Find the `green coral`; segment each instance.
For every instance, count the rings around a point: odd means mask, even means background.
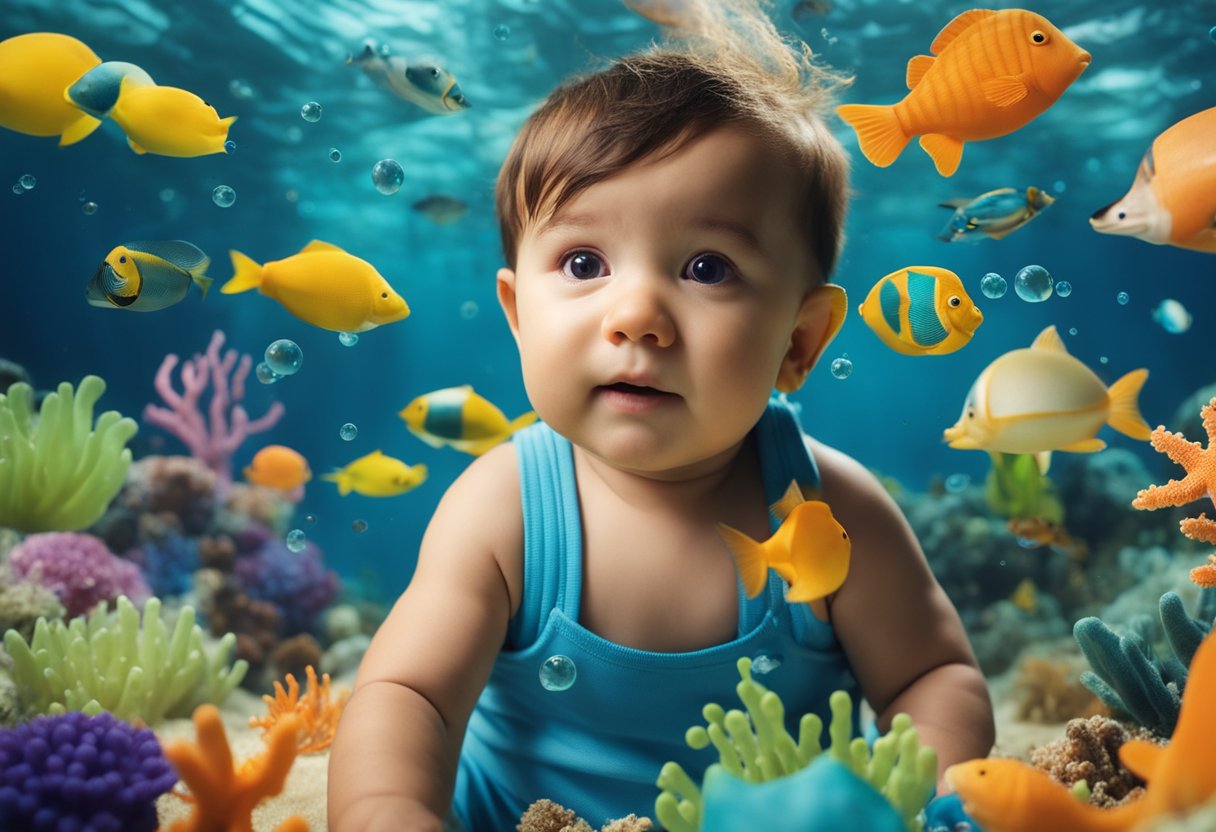
[[[55,714],[77,710],[92,714],[105,710],[124,720],[142,719],[149,726],[168,718],[189,716],[200,703],[220,704],[245,675],[248,665],[243,659],[228,666],[236,642],[233,633],[224,636],[210,655],[205,650],[193,608],[183,606],[171,634],[160,616],[161,602],[155,597],[146,602],[141,625],[140,613],[125,596],[119,596],[115,613],[107,613],[103,603],[87,616],[79,616],[68,622],[38,619],[31,644],[13,629],[4,634],[4,646],[13,659],[13,677],[24,712]]]
[[[797,742],[785,728],[785,707],[778,695],[754,680],[750,675],[751,659],[744,657],[737,664],[741,679],[735,689],[747,711],[727,710],[712,702],[701,711],[708,725],[691,727],[684,736],[688,746],[700,750],[712,744],[719,753],[719,766],[747,782],[767,782],[803,769],[825,751],[821,742],[823,721],[816,713],[801,716]],[[884,795],[900,814],[909,832],[918,832],[922,825],[921,811],[933,793],[936,779],[937,757],[934,749],[922,746],[907,714],[895,715],[890,730],[870,746],[864,738],[852,736],[852,700],[846,691],[835,691],[828,700],[831,713],[826,754],[840,762]],[[697,832],[701,827],[703,803],[700,787],[677,762],[668,762],[661,770],[656,783],[662,790],[655,804],[656,817],[669,832]]]
[[[114,411],[103,412],[93,427],[93,408],[105,389],[105,382],[95,375],[85,376],[75,391],[67,381],[60,384],[57,391],[46,396],[35,419],[33,388],[22,382],[11,385],[6,394],[0,394],[0,524],[28,533],[47,531],[72,531],[82,529],[99,519],[123,482],[131,460],[131,451],[124,446],[137,430],[137,422]]]

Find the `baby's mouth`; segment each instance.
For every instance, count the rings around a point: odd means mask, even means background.
[[[674,394],[651,387],[631,384],[623,382],[618,382],[606,385],[602,385],[597,389],[611,391],[633,395],[658,397],[661,396],[672,396]]]

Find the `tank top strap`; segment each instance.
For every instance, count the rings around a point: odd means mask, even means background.
[[[569,442],[543,423],[537,423],[513,434],[520,476],[524,537],[524,565],[523,596],[517,613],[509,625],[506,644],[511,649],[523,648],[535,642],[550,611],[557,607],[573,621],[578,617],[581,587],[582,535],[572,449]]]

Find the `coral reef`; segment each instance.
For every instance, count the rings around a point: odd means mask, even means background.
[[[297,749],[300,754],[316,753],[325,750],[332,744],[340,715],[350,694],[350,690],[342,690],[335,699],[331,693],[331,679],[329,674],[324,674],[319,684],[314,667],[310,665],[306,669],[306,692],[301,696],[299,684],[293,674],[286,674],[287,688],[276,680],[274,685],[275,696],[262,695],[268,707],[265,717],[250,717],[250,727],[262,727],[264,737],[268,737],[273,728],[290,713],[299,717],[300,725],[297,735]]]
[[[251,812],[260,801],[281,792],[296,755],[295,735],[298,728],[298,717],[290,715],[278,723],[267,738],[267,748],[264,753],[235,768],[226,733],[217,708],[212,705],[200,705],[192,715],[198,741],[193,743],[183,740],[170,743],[163,750],[191,792],[183,798],[193,803],[194,810],[190,817],[170,825],[166,832],[209,832],[214,829],[229,832],[253,832]],[[275,832],[305,832],[308,826],[300,817],[291,817],[278,826]]]
[[[283,627],[287,634],[317,631],[317,615],[334,600],[340,584],[337,574],[323,567],[321,550],[310,541],[299,552],[293,552],[278,538],[267,541],[253,556],[238,557],[233,570],[251,598],[272,602],[281,610]]]
[[[35,420],[32,387],[20,382],[9,387],[7,394],[0,393],[0,526],[8,526],[24,532],[72,531],[84,528],[97,520],[121,485],[131,461],[131,451],[124,446],[138,430],[135,421],[114,411],[103,412],[93,425],[93,407],[105,390],[105,382],[99,376],[85,376],[75,391],[67,381],[60,384],[57,391],[46,396]]]
[[[541,799],[531,804],[522,816],[516,828],[517,832],[594,832],[591,826],[574,812],[548,799]],[[631,814],[625,818],[614,820],[602,826],[600,832],[650,832],[654,827],[649,818],[639,818]]]
[[[1027,656],[1022,660],[1018,675],[1014,682],[1018,718],[1027,721],[1045,723],[1056,723],[1080,716],[1104,715],[1108,710],[1094,693],[1079,682],[1077,669],[1072,662],[1062,659],[1053,660],[1034,656]]]
[[[79,829],[115,832],[151,832],[157,828],[156,798],[172,788],[177,779],[153,733],[145,728],[136,728],[103,712],[95,716],[74,712],[56,716],[40,717],[15,728],[0,731],[0,830]]]
[[[118,599],[116,613],[108,614],[100,606],[87,617],[77,617],[68,622],[39,619],[29,644],[15,631],[5,632],[4,645],[13,660],[13,676],[23,710],[28,713],[61,713],[66,710],[81,710],[92,714],[104,709],[125,720],[139,718],[150,726],[167,717],[188,715],[200,702],[220,703],[240,681],[248,668],[241,660],[228,664],[236,638],[227,634],[210,653],[203,647],[201,629],[195,624],[193,608],[183,607],[171,633],[161,619],[159,598],[149,598],[142,616],[125,596]]]
[[[137,566],[112,554],[101,540],[90,535],[73,532],[49,532],[31,535],[8,553],[7,567],[16,578],[37,583],[52,591],[64,606],[68,617],[83,615],[101,603],[108,603],[123,595],[137,605],[141,605],[152,595]]]
[[[221,330],[215,330],[205,352],[183,362],[180,373],[183,389],[180,393],[173,388],[172,373],[181,358],[174,353],[166,355],[155,377],[154,387],[168,408],[148,403],[143,414],[146,421],[171,433],[184,443],[193,457],[202,461],[216,473],[219,488],[224,489],[232,482],[232,455],[249,436],[269,430],[283,416],[284,406],[277,401],[259,418],[251,420],[240,402],[245,396],[245,382],[252,365],[251,355],[240,355],[234,348],[221,353],[225,338]],[[206,416],[201,409],[200,398],[210,385],[211,391]]]
[[[707,704],[702,712],[709,725],[691,727],[685,741],[696,750],[713,745],[719,754],[718,769],[750,783],[766,782],[800,771],[822,754],[842,764],[886,798],[897,811],[909,830],[919,830],[918,816],[933,793],[936,774],[936,752],[919,744],[917,734],[906,714],[895,715],[889,732],[870,745],[863,737],[852,737],[852,703],[848,694],[838,690],[830,697],[831,721],[827,732],[831,742],[825,751],[820,743],[823,720],[815,713],[802,715],[797,742],[785,729],[783,704],[778,696],[751,678],[751,660],[744,656],[737,663],[742,681],[735,688],[747,711],[726,711],[716,704]],[[703,791],[680,765],[671,761],[662,767],[656,784],[663,790],[654,805],[657,818],[670,832],[695,832],[701,828],[704,815]]]
[[[292,674],[305,675],[309,666],[315,667],[320,664],[323,652],[319,643],[311,634],[301,633],[281,641],[271,653],[268,665],[278,677]]]
[[[61,618],[65,615],[65,609],[54,592],[38,583],[16,580],[0,568],[0,633],[13,629],[28,641],[32,636],[35,624],[38,618],[43,617],[50,619]]]
[[[253,600],[244,592],[236,576],[214,569],[201,569],[194,575],[201,610],[213,635],[234,633],[236,656],[247,663],[255,675],[261,671],[279,641],[280,612],[272,602]]]
[[[1087,718],[1072,719],[1066,724],[1066,736],[1033,751],[1031,757],[1032,764],[1046,772],[1056,781],[1071,788],[1083,780],[1090,793],[1089,802],[1097,806],[1108,808],[1140,797],[1143,793],[1143,781],[1124,768],[1119,761],[1118,749],[1132,737],[1118,721],[1099,715]],[[1152,738],[1150,733],[1143,730],[1138,739]]]

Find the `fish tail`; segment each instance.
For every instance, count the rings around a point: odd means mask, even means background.
[[[201,273],[200,275],[192,275],[193,282],[201,289],[202,297],[205,301],[205,299],[210,288],[214,282],[214,279]]]
[[[238,293],[260,287],[263,274],[263,266],[237,250],[229,250],[234,269],[234,276],[219,289],[224,294]]]
[[[836,108],[837,114],[856,131],[861,151],[870,162],[879,167],[887,167],[897,159],[910,139],[902,130],[893,105],[876,105],[848,104]]]
[[[512,420],[508,425],[508,435],[513,433],[534,423],[538,419],[537,414],[533,411],[529,411]]]
[[[1138,402],[1138,395],[1148,376],[1148,369],[1139,369],[1128,373],[1110,386],[1109,391],[1111,402],[1110,415],[1107,422],[1112,428],[1133,438],[1144,441],[1149,439],[1152,431],[1141,415]]]
[[[341,470],[331,473],[321,475],[321,479],[336,483],[340,496],[346,496],[352,491],[351,478]]]
[[[766,582],[768,565],[763,546],[741,532],[722,523],[718,523],[717,528],[720,536],[735,559],[740,577],[746,596],[750,599],[757,597],[763,590]]]

